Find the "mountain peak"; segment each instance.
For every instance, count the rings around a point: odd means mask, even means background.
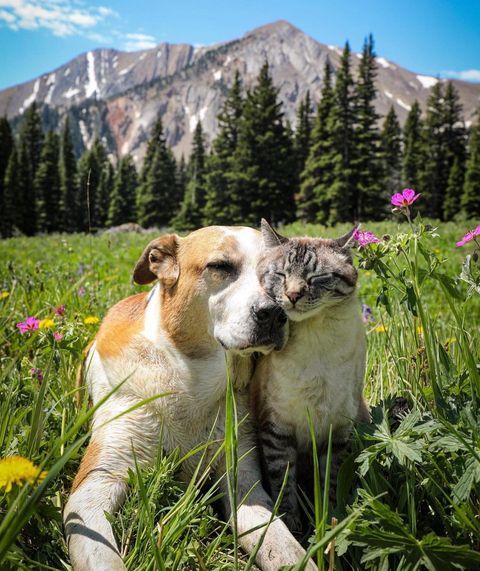
[[[246,36],[262,34],[280,33],[283,35],[288,35],[292,34],[303,33],[300,29],[296,27],[288,21],[283,19],[278,20],[255,28],[246,34]]]

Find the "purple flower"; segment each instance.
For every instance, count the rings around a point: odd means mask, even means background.
[[[20,331],[23,334],[32,331],[38,330],[40,322],[36,317],[30,316],[23,322],[17,323],[16,326]]]
[[[31,368],[30,373],[31,371],[32,378],[36,379],[40,382],[42,382],[44,377],[43,378],[43,373],[41,369],[39,368],[37,368],[33,367],[35,368]]]
[[[471,241],[474,240],[476,236],[480,236],[480,225],[478,225],[475,229],[470,231],[466,233],[462,239],[458,242],[456,242],[456,246],[462,246]]]
[[[85,267],[83,263],[80,263],[77,270],[77,274],[80,276],[82,276],[83,275],[85,271]]]
[[[391,198],[391,203],[395,206],[402,208],[406,208],[415,202],[420,196],[420,194],[416,194],[414,189],[405,188],[402,193],[398,193],[394,194]]]
[[[55,310],[55,315],[62,316],[65,314],[65,304],[60,304]]]
[[[86,293],[86,291],[85,287],[82,286],[78,289],[77,293],[79,297],[83,297]]]
[[[366,231],[361,231],[356,229],[353,234],[353,238],[357,241],[360,246],[363,247],[369,244],[374,243],[379,243],[380,241],[372,232]]]
[[[367,323],[372,319],[373,315],[372,310],[370,306],[362,303],[362,318],[364,323]]]
[[[58,332],[54,332],[53,335],[53,337],[56,342],[60,342],[64,337],[64,335],[62,333]]]

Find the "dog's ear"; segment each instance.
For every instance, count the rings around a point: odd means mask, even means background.
[[[177,235],[173,234],[167,234],[156,239],[149,243],[143,252],[135,267],[133,275],[134,281],[138,284],[142,285],[150,283],[157,278],[165,288],[171,288],[177,281],[179,274],[179,268],[177,260],[177,251],[179,243],[179,239]]]
[[[286,238],[277,233],[269,224],[266,220],[262,218],[261,221],[261,230],[264,246],[267,248],[271,248],[276,247],[288,241],[288,238]]]
[[[358,229],[360,225],[356,224],[352,229],[345,234],[343,235],[339,238],[335,240],[336,242],[341,248],[346,249],[350,248],[353,244],[355,240],[354,235],[355,233]]]

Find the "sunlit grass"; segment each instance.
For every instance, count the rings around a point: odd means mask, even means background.
[[[436,236],[423,236],[422,245],[438,262],[434,269],[452,280],[445,282],[423,273],[430,263],[423,256],[416,260],[419,271],[409,268],[404,254],[382,260],[401,277],[388,279],[383,284],[373,268],[359,270],[359,300],[373,309],[366,327],[369,349],[365,392],[373,409],[374,425],[359,428],[353,440],[353,452],[341,468],[337,527],[330,529],[332,512],[324,500],[328,494],[324,474],[318,474],[313,514],[318,524],[309,552],[327,569],[330,557],[322,555],[331,538],[336,537],[335,569],[453,569],[472,569],[480,565],[474,551],[480,547],[479,496],[480,468],[480,433],[478,407],[478,360],[480,309],[479,295],[466,299],[467,285],[457,280],[467,249],[454,246],[465,230],[452,223],[440,225]],[[99,326],[92,317],[102,318],[114,302],[141,289],[130,281],[133,265],[151,236],[135,235],[89,236],[78,235],[12,239],[1,243],[0,274],[0,297],[0,458],[18,453],[48,472],[44,480],[0,495],[0,569],[66,569],[68,560],[60,515],[87,439],[92,411],[84,398],[79,410],[76,404],[75,376],[83,350]],[[235,533],[217,515],[218,488],[208,478],[208,466],[201,467],[189,485],[178,481],[179,454],[164,455],[159,451],[153,468],[133,470],[130,476],[130,492],[125,504],[112,522],[128,569],[243,569],[252,565],[236,546]],[[225,446],[233,498],[235,485],[236,439],[234,402],[228,398],[229,416]],[[395,431],[386,413],[397,396],[406,397],[412,411]],[[349,228],[345,225],[332,229],[295,224],[285,229],[288,236],[301,234],[339,236]],[[30,316],[53,320],[54,326],[22,335],[15,325]],[[385,222],[364,226],[379,236],[408,234],[408,226]],[[412,287],[416,297],[416,315],[409,308],[401,280]],[[55,308],[65,304],[65,315],[56,315]],[[57,342],[52,335],[56,332],[64,336]]]

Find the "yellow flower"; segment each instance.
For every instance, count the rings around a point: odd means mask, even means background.
[[[422,335],[423,333],[423,327],[420,325],[419,324],[416,328],[416,330],[417,334]]]
[[[456,342],[456,338],[454,337],[450,337],[446,339],[445,343],[447,344],[451,344]]]
[[[84,323],[88,325],[95,324],[99,322],[99,318],[95,316],[88,316],[84,319]]]
[[[39,328],[42,329],[46,329],[54,327],[55,324],[53,320],[49,318],[45,318],[47,319],[40,320],[39,324]]]
[[[42,481],[48,472],[42,471],[32,463],[29,459],[19,456],[10,456],[0,460],[0,488],[4,488],[6,492],[10,492],[14,484],[15,485],[21,486],[25,483],[33,484]]]
[[[387,332],[388,328],[384,325],[382,324],[380,324],[375,327],[374,331],[381,333],[383,333]]]
[[[0,291],[0,300],[3,300],[9,297],[10,296],[10,292],[6,291],[2,291],[1,293]]]

